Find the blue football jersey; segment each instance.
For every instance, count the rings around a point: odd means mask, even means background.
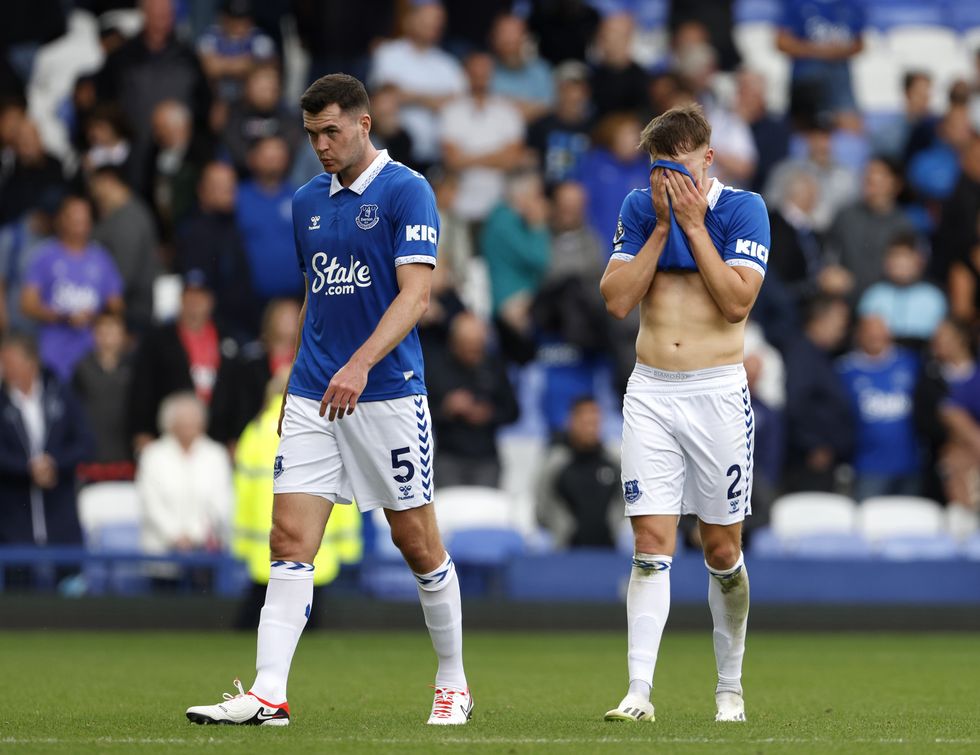
[[[383,150],[361,176],[345,189],[333,174],[320,174],[295,193],[292,206],[294,237],[299,264],[306,277],[307,308],[301,342],[288,388],[290,393],[319,401],[333,376],[369,337],[399,292],[395,268],[408,262],[435,265],[439,220],[433,190],[420,174],[393,160]],[[379,401],[426,393],[421,348],[416,328],[371,370],[361,401]]]
[[[706,196],[708,207],[705,217],[705,226],[711,239],[722,258],[728,265],[750,267],[764,277],[766,273],[770,242],[770,228],[768,214],[764,201],[759,194],[727,187],[714,178]],[[612,259],[630,261],[648,240],[656,224],[649,186],[629,192],[623,203],[613,241]],[[696,270],[697,266],[688,241],[677,223],[673,222],[663,251],[658,262],[658,270]],[[672,169],[682,169],[682,166],[666,163]]]

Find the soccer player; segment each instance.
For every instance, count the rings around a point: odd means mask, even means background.
[[[652,684],[660,642],[669,611],[669,580],[679,515],[689,512],[697,516],[709,578],[708,600],[713,620],[718,681],[716,689],[717,721],[745,721],[741,676],[749,598],[749,582],[741,551],[741,525],[751,506],[753,417],[742,359],[745,321],[761,287],[766,270],[770,234],[765,204],[757,194],[732,189],[707,176],[713,160],[709,125],[698,105],[673,108],[648,123],[639,144],[652,158],[649,188],[633,190],[624,200],[613,244],[614,250],[600,285],[609,313],[622,319],[639,303],[641,324],[636,343],[637,362],[624,399],[622,479],[627,514],[633,527],[635,550],[627,595],[629,691],[618,707],[606,713],[606,720],[653,721]]]
[[[303,121],[311,144],[325,171],[297,191],[292,206],[295,245],[307,286],[297,353],[283,401],[279,427],[281,439],[274,465],[274,496],[270,578],[258,631],[257,677],[247,694],[236,678],[237,694],[216,705],[188,708],[187,717],[197,723],[288,725],[286,684],[293,653],[311,611],[314,559],[333,505],[356,502],[362,513],[383,507],[393,539],[417,579],[419,597],[438,661],[430,725],[466,724],[473,706],[463,668],[460,590],[454,565],[442,543],[432,507],[432,431],[416,324],[427,307],[440,225],[434,195],[424,178],[375,148],[370,140],[369,98],[361,82],[345,74],[330,74],[315,81],[302,96]]]

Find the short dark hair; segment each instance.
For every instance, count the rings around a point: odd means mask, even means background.
[[[913,231],[902,230],[894,234],[888,241],[887,250],[901,247],[904,248],[910,248],[918,253],[923,254],[923,248],[919,236]]]
[[[824,316],[833,309],[840,306],[844,306],[850,314],[850,307],[845,299],[839,296],[821,293],[816,295],[807,302],[803,325],[807,326]]]
[[[674,156],[697,149],[710,143],[711,128],[700,105],[691,103],[671,108],[652,120],[642,131],[639,147],[651,155],[666,156]]]
[[[928,81],[931,81],[932,77],[926,70],[909,70],[904,73],[903,80],[903,90],[905,94],[908,94],[915,82],[921,79]]]
[[[24,330],[15,329],[5,333],[0,341],[0,348],[15,347],[19,348],[30,358],[34,361],[39,361],[39,349],[36,337]]]
[[[599,404],[595,396],[590,394],[582,394],[575,397],[571,402],[569,406],[569,415],[584,406],[590,404]]]
[[[370,99],[362,82],[355,77],[342,73],[335,73],[320,77],[309,86],[300,99],[301,108],[306,112],[312,114],[317,114],[330,105],[335,103],[345,113],[368,113],[370,109]]]

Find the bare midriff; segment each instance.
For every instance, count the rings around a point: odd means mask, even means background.
[[[732,324],[727,321],[709,293],[700,274],[696,271],[657,271],[650,290],[640,304],[641,322],[636,344],[637,360],[642,364],[670,372],[689,371],[741,363],[743,358],[745,320]]]

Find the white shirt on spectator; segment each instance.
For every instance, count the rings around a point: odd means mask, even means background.
[[[406,39],[399,39],[379,45],[374,55],[370,79],[373,86],[392,84],[409,93],[433,96],[450,96],[465,93],[466,81],[461,67],[454,57],[437,47],[421,49]],[[413,140],[414,159],[425,162],[435,161],[439,157],[438,126],[438,114],[428,108],[418,105],[405,105],[401,112],[402,124]]]
[[[717,154],[728,156],[756,164],[758,160],[758,152],[750,128],[736,113],[720,105],[715,105],[707,109],[706,116],[711,126],[711,146]],[[726,185],[743,186],[744,182],[730,175],[726,175],[717,163],[713,168],[713,175]]]
[[[174,543],[184,536],[197,548],[203,547],[211,537],[227,543],[233,499],[232,471],[227,451],[223,446],[205,436],[198,438],[186,452],[173,436],[166,435],[146,446],[140,458],[136,481],[142,507],[142,544],[145,554],[161,554],[172,552]]]
[[[525,129],[520,111],[505,98],[489,95],[480,104],[474,97],[463,97],[448,104],[443,111],[440,130],[443,141],[450,143],[469,156],[488,155],[516,142],[523,141]],[[505,173],[500,169],[484,167],[473,167],[462,170],[454,209],[464,220],[483,220],[504,195]]]
[[[10,395],[11,402],[20,412],[29,444],[29,457],[33,459],[44,452],[46,431],[43,407],[43,388],[40,380],[35,380],[30,392],[25,394],[15,388],[11,388]]]

